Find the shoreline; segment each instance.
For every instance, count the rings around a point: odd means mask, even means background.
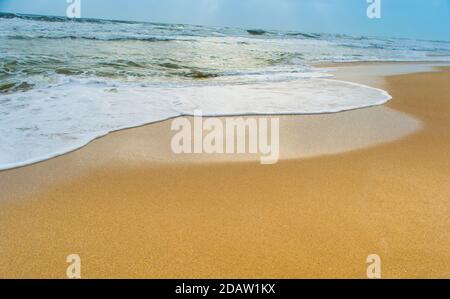
[[[338,76],[334,75],[330,78],[320,78],[317,80],[328,80],[364,87],[368,87],[379,92],[387,98],[382,100],[377,103],[365,106],[334,111],[311,113],[244,113],[213,115],[203,115],[204,118],[213,117],[223,119],[230,117],[281,117],[290,116],[294,117],[298,116],[329,115],[381,106],[387,103],[392,99],[388,92],[380,87],[381,84],[376,84],[378,87],[371,86],[367,81],[368,77],[375,77],[375,74],[366,74],[366,80],[361,80],[357,83],[354,77],[349,80],[345,80],[345,73],[341,75],[343,66],[344,71],[352,67],[361,67],[367,64],[373,65],[373,62],[349,62],[340,64],[339,63],[331,64],[317,64],[316,66],[326,70],[335,71],[337,67]],[[52,154],[47,157],[33,159],[29,161],[25,161],[1,168],[0,173],[6,171],[23,168],[48,161],[62,156],[67,155],[82,149],[95,141],[121,131],[130,130],[175,120],[173,119],[186,117],[191,119],[195,115],[189,114],[181,114],[176,116],[132,126],[128,126],[107,132],[92,139],[75,148]],[[394,62],[394,63],[385,62],[378,65],[375,62],[375,67],[382,65],[398,68],[399,65],[408,65],[414,69],[403,70],[404,74],[409,73],[413,73],[421,71],[431,71],[436,64],[427,62],[409,63]],[[446,65],[443,61],[440,65]]]
[[[448,266],[450,262],[448,222],[449,205],[447,196],[450,192],[445,180],[450,174],[450,160],[444,156],[450,137],[444,128],[450,117],[448,100],[448,67],[440,71],[375,78],[394,98],[385,105],[329,115],[312,115],[309,130],[315,121],[321,124],[311,138],[290,146],[296,156],[272,166],[260,166],[251,159],[239,161],[205,159],[201,164],[178,160],[167,154],[166,141],[169,126],[167,121],[112,133],[66,155],[19,169],[0,171],[0,188],[5,192],[1,201],[0,277],[63,277],[66,269],[65,256],[78,252],[82,259],[84,277],[223,278],[227,277],[278,278],[361,278],[365,277],[365,258],[372,253],[379,253],[383,262],[383,277],[448,277]],[[331,127],[353,127],[353,131],[343,130],[341,137],[353,145],[358,142],[353,134],[370,132],[369,142],[393,124],[388,122],[386,127],[374,126],[367,117],[372,112],[381,123],[401,119],[397,113],[424,123],[422,128],[388,141],[331,154],[302,158],[296,145],[338,139],[335,131],[316,141],[325,120],[335,118]],[[287,137],[294,141],[298,130],[299,116],[286,116]],[[152,137],[162,140],[151,148],[146,140]],[[366,80],[365,76],[353,69],[355,80]],[[387,109],[394,111],[383,119],[377,117]],[[368,123],[366,132],[357,126]],[[353,74],[351,69],[343,77]]]

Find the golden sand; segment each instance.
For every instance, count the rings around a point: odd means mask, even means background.
[[[375,144],[366,144],[338,154],[310,158],[294,157],[270,166],[253,161],[230,162],[205,160],[201,163],[179,161],[168,152],[169,121],[114,133],[72,153],[44,162],[18,169],[0,172],[0,277],[66,277],[66,255],[77,252],[81,257],[83,277],[214,278],[306,278],[311,277],[364,278],[366,274],[366,256],[375,253],[381,256],[383,277],[450,277],[450,70],[438,72],[366,78],[353,74],[354,81],[367,82],[387,90],[394,98],[384,108],[414,116],[421,124],[421,129],[405,134],[397,140],[381,140]],[[296,131],[292,126],[301,119],[293,116],[281,119],[294,140]],[[380,106],[346,113],[339,124],[364,111],[376,111]],[[374,136],[387,129],[375,122],[372,128]],[[399,122],[389,126],[394,132]]]

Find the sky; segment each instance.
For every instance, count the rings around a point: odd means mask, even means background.
[[[192,24],[249,28],[291,30],[318,33],[336,33],[357,35],[401,37],[435,40],[450,40],[450,0],[381,0],[381,19],[368,19],[366,12],[369,5],[366,1],[379,1],[377,0],[81,0],[81,17],[171,23]],[[5,12],[51,15],[66,15],[67,0],[0,0],[0,11]]]

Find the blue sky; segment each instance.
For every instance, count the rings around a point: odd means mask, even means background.
[[[178,23],[272,29],[295,30],[307,32],[318,32],[341,33],[361,35],[403,37],[429,39],[450,40],[450,0],[382,0],[382,19],[369,19],[366,14],[367,4],[366,0],[82,0],[82,17]],[[64,15],[67,5],[66,0],[0,0],[0,11],[35,14],[56,15]]]

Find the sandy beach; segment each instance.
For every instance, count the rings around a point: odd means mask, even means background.
[[[64,278],[66,274],[66,256],[75,252],[81,256],[82,278],[366,278],[366,256],[377,253],[382,259],[382,277],[387,278],[450,278],[450,154],[450,68],[393,64],[346,64],[335,68],[336,79],[365,84],[388,91],[394,98],[385,105],[333,114],[280,116],[281,160],[275,165],[261,165],[257,157],[216,155],[175,155],[170,150],[171,120],[113,133],[69,154],[29,166],[0,172],[0,278]],[[413,68],[420,72],[404,74]]]

